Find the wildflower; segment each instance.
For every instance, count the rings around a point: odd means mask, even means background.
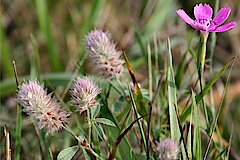
[[[72,88],[71,87],[70,93],[72,97],[72,101],[71,101],[75,106],[79,107],[80,113],[88,109],[89,107],[97,105],[96,104],[96,96],[100,93],[100,89],[99,88],[91,79],[87,77],[83,78],[78,77],[74,82]]]
[[[194,15],[196,19],[195,21],[188,16],[183,9],[179,9],[176,11],[179,17],[188,24],[190,25],[194,28],[201,31],[204,35],[205,34],[209,32],[224,32],[232,29],[238,24],[235,22],[231,22],[227,24],[223,25],[222,24],[226,21],[230,14],[231,10],[228,6],[228,8],[221,8],[218,12],[215,18],[212,21],[212,16],[213,12],[212,8],[207,4],[199,4],[194,7]]]
[[[29,82],[24,82],[20,87],[19,85],[18,96],[18,101],[23,107],[23,111],[26,112],[32,122],[37,125],[40,129],[45,128],[48,134],[52,134],[62,128],[64,123],[66,122],[69,115],[66,111],[60,108],[60,104],[54,99],[52,99],[51,94],[47,94],[46,89],[45,91],[42,85],[41,85],[36,81],[27,81]]]
[[[93,63],[94,64],[96,68],[94,68],[96,73],[104,78],[111,79],[115,77],[117,75],[121,75],[123,70],[123,66],[124,62],[121,58],[121,51],[116,50],[116,45],[112,42],[109,34],[100,30],[95,30],[91,32],[90,32],[86,38],[86,47],[92,64]]]
[[[178,159],[179,148],[177,144],[176,145],[175,141],[169,138],[168,138],[164,140],[161,140],[159,144],[158,144],[156,148],[156,152],[159,154],[158,159],[161,160],[174,160]]]

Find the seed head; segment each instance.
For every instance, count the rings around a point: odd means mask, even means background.
[[[158,157],[159,160],[177,160],[178,158],[179,148],[177,144],[176,145],[175,141],[169,138],[168,138],[164,140],[161,140],[158,144],[156,148],[156,152],[157,152],[159,156]]]
[[[124,61],[121,59],[122,51],[117,51],[116,46],[112,41],[109,34],[100,30],[92,30],[94,31],[90,32],[86,38],[86,46],[88,53],[90,61],[94,64],[96,68],[94,68],[94,69],[96,73],[104,78],[111,79],[115,77],[116,75],[120,75],[122,74]]]
[[[29,82],[24,82],[20,87],[19,85],[18,96],[18,101],[23,107],[23,111],[26,112],[32,122],[37,125],[40,129],[45,128],[48,134],[52,134],[62,128],[64,123],[66,123],[67,119],[69,115],[65,110],[61,109],[60,105],[58,101],[52,98],[51,94],[47,94],[46,89],[45,91],[42,85],[41,85],[36,81],[27,81]]]
[[[82,78],[78,77],[78,78],[74,80],[72,87],[70,91],[71,97],[72,95],[72,101],[71,99],[72,104],[78,107],[79,107],[80,114],[81,113],[86,110],[90,107],[94,106],[97,104],[96,100],[96,96],[100,93],[100,89],[90,78],[86,77]]]

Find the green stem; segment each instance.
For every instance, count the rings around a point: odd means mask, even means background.
[[[205,62],[206,52],[206,47],[207,43],[208,33],[206,34],[200,34],[201,48],[199,49],[198,58],[198,70],[200,70],[201,75],[203,74]]]
[[[90,108],[87,109],[87,114],[88,128],[88,143],[91,144],[91,121],[90,112]]]
[[[69,127],[65,124],[64,123],[63,128],[67,131],[77,140],[79,141],[77,142],[81,142],[81,141]]]
[[[197,65],[198,69],[198,73],[200,85],[201,93],[203,88],[202,81],[202,77],[204,69],[206,53],[206,49],[207,43],[208,33],[206,34],[200,34],[201,45],[199,50],[198,57]],[[205,103],[203,98],[202,101],[202,102],[204,110],[205,117],[206,121],[207,131],[209,131],[209,122],[207,110],[206,104]]]

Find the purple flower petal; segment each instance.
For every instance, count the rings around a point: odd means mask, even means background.
[[[223,25],[219,27],[213,28],[207,31],[210,32],[223,32],[228,31],[234,28],[237,24],[236,22],[230,22],[230,23]]]
[[[207,4],[201,5],[203,4],[198,4],[200,5],[196,5],[194,8],[194,15],[196,19],[198,22],[202,20],[211,20],[213,12],[211,7]]]
[[[184,10],[180,9],[179,9],[176,11],[178,15],[181,19],[187,23],[192,26],[194,25],[194,20],[189,17],[185,12]]]
[[[231,9],[229,8],[221,8],[218,12],[216,16],[211,22],[211,24],[209,28],[214,25],[214,26],[218,26],[224,23],[229,16],[231,11]]]

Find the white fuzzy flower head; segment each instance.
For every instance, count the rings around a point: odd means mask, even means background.
[[[73,83],[72,87],[70,91],[71,97],[72,95],[72,99],[71,101],[73,105],[77,106],[80,112],[81,113],[86,110],[90,107],[94,106],[97,104],[96,99],[97,95],[99,94],[101,90],[100,89],[90,78],[86,77],[82,78],[78,77]]]
[[[158,157],[159,160],[177,160],[178,158],[179,151],[179,147],[177,143],[173,140],[169,138],[163,140],[161,140],[159,144],[158,142],[156,149],[155,149],[159,156]]]
[[[112,41],[109,34],[100,30],[92,30],[94,31],[90,32],[86,38],[86,47],[89,57],[90,62],[96,67],[94,69],[96,73],[104,78],[111,79],[115,77],[117,75],[122,75],[124,60],[121,59],[122,51],[117,51],[116,46]]]
[[[47,133],[51,135],[55,132],[60,130],[66,122],[69,115],[66,111],[61,108],[59,102],[52,98],[51,94],[47,94],[46,89],[45,91],[42,85],[41,85],[36,81],[27,81],[29,82],[24,82],[20,87],[19,85],[18,96],[18,101],[23,107],[23,111],[26,112],[29,117],[29,119],[41,129],[43,128],[46,129]]]

